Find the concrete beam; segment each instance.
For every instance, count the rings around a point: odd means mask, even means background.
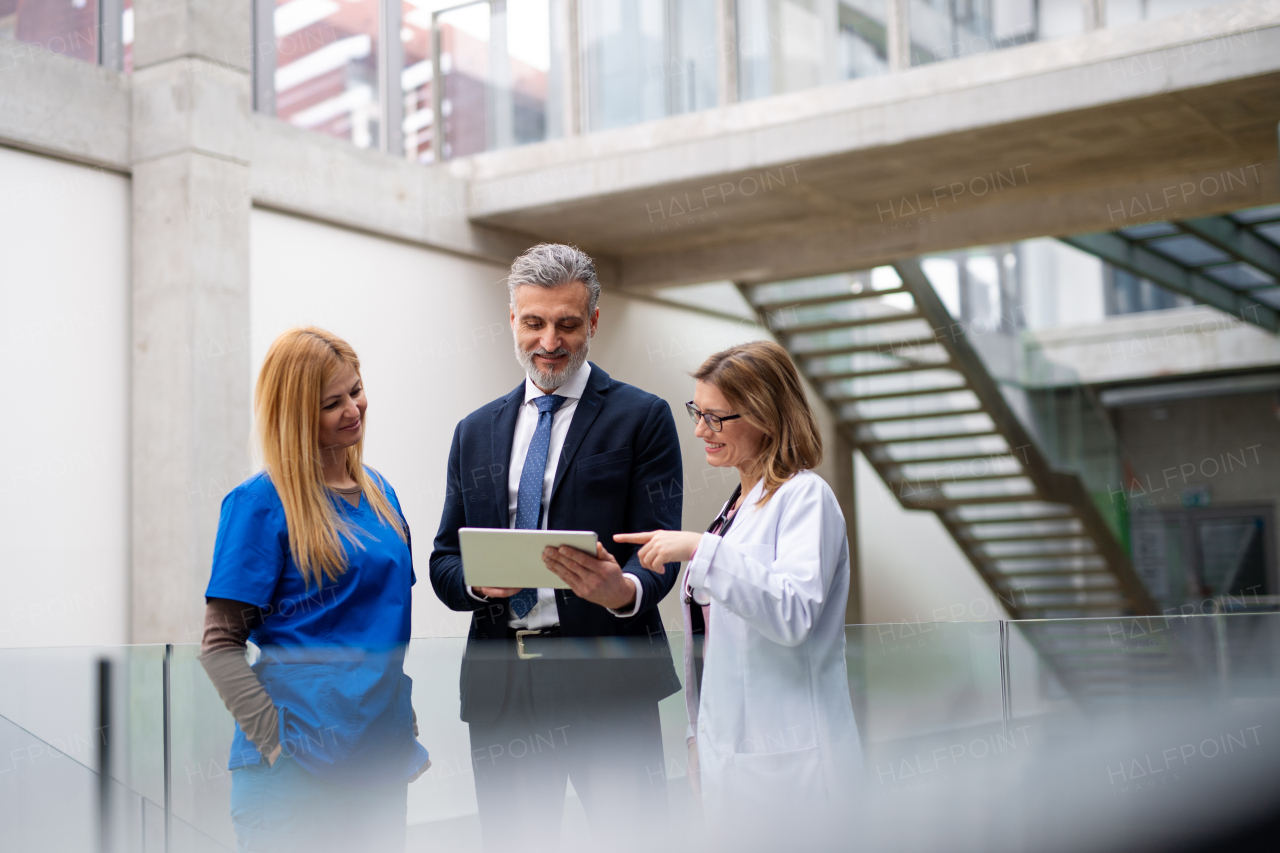
[[[130,161],[130,79],[121,73],[54,54],[44,48],[0,37],[0,144],[118,171],[127,171]]]
[[[962,206],[946,197],[940,204],[922,194],[923,209],[914,215],[886,214],[883,222],[850,222],[842,217],[790,216],[780,213],[783,222],[773,227],[742,228],[735,240],[696,242],[674,249],[635,252],[618,260],[620,286],[638,291],[724,279],[752,283],[868,268],[921,254],[1031,238],[1106,231],[1160,219],[1188,219],[1280,202],[1280,164],[1273,157],[1229,170],[1212,169],[1137,181],[1122,181],[1113,186],[1066,189],[1039,186],[1034,178],[1022,188],[1008,188],[982,205]],[[711,229],[699,222],[688,229],[691,238]]]
[[[252,118],[251,182],[238,190],[252,198],[255,204],[366,232],[425,245],[438,249],[507,265],[534,241],[523,235],[468,222],[466,185],[444,169],[426,168],[406,160],[356,148],[346,142],[294,127],[271,117],[255,114]]]

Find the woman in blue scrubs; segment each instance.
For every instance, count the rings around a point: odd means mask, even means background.
[[[235,488],[223,501],[207,601],[201,661],[236,722],[229,767],[232,771],[232,813],[239,851],[404,851],[407,786],[430,766],[427,752],[417,741],[410,680],[403,672],[403,657],[410,630],[411,587],[415,583],[408,527],[393,488],[362,461],[366,399],[355,352],[341,339],[315,327],[284,332],[271,346],[258,379],[254,406],[265,469]],[[261,659],[251,667],[245,657],[248,640],[261,649]]]

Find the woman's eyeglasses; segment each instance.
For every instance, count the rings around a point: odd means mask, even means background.
[[[686,402],[686,409],[692,421],[696,424],[700,419],[705,422],[708,428],[714,432],[721,432],[723,422],[743,417],[737,414],[726,416],[719,416],[702,412],[697,409],[692,401]]]

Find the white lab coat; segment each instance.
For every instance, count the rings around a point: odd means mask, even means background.
[[[861,772],[861,749],[851,703],[845,656],[844,617],[850,579],[850,561],[844,516],[830,487],[818,475],[805,470],[784,483],[764,507],[757,506],[764,489],[760,483],[748,494],[725,537],[705,534],[686,571],[688,586],[711,597],[701,691],[693,689],[691,642],[686,642],[686,692],[692,735],[696,736],[704,805],[710,820],[740,820],[743,816],[784,815],[792,808],[808,809],[843,800]],[[683,607],[688,638],[690,609]]]

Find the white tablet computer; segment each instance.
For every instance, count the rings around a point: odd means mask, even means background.
[[[596,554],[596,532],[481,528],[460,528],[459,533],[465,579],[468,585],[474,587],[539,588],[569,588],[568,584],[546,568],[542,558],[543,548],[568,545],[592,555]]]

